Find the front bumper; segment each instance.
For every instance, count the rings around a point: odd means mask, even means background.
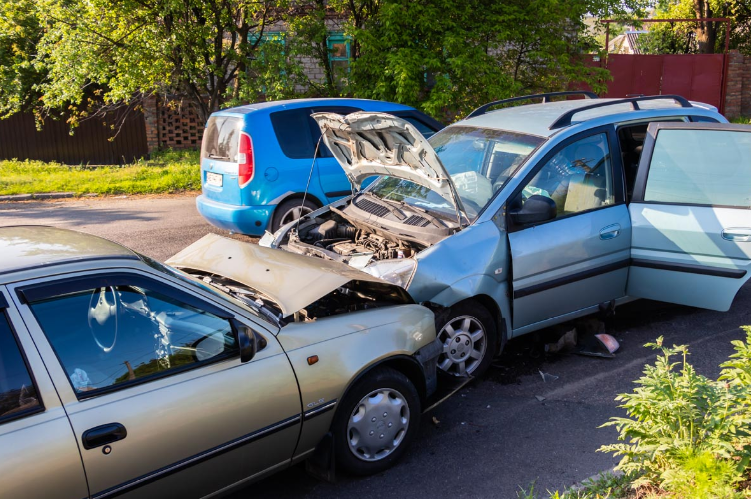
[[[415,354],[415,359],[420,363],[425,377],[426,389],[426,397],[430,397],[437,390],[437,361],[439,356],[443,350],[443,344],[436,338],[434,341],[419,349]]]
[[[205,195],[199,195],[196,200],[196,206],[200,214],[211,224],[222,229],[253,236],[261,236],[269,225],[275,206],[243,206],[227,204],[208,199]]]

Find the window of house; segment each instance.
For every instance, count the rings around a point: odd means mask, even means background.
[[[327,43],[329,51],[329,57],[333,74],[336,81],[339,81],[347,75],[349,71],[351,48],[350,37],[343,34],[332,33],[328,36]]]

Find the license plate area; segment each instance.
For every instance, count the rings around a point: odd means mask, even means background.
[[[206,184],[208,185],[220,187],[223,185],[223,175],[210,172],[206,172]]]

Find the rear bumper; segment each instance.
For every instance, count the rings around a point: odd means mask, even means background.
[[[269,225],[275,206],[242,206],[225,204],[206,198],[203,194],[196,198],[196,205],[199,212],[208,222],[219,228],[253,236],[261,236]]]
[[[434,341],[419,349],[415,354],[415,359],[420,363],[425,377],[426,389],[426,397],[430,397],[436,390],[437,386],[437,360],[443,349],[443,344],[436,338]]]

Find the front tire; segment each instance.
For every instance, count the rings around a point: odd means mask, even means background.
[[[337,465],[347,472],[356,475],[368,475],[384,471],[400,459],[413,439],[419,425],[421,410],[419,396],[415,387],[405,375],[391,368],[381,367],[375,369],[355,384],[346,394],[334,419],[332,427]]]
[[[444,373],[456,377],[479,377],[488,369],[497,350],[498,341],[497,328],[492,316],[485,307],[473,301],[464,301],[436,314],[436,329],[439,339],[443,344],[443,351],[437,361],[439,370]]]

